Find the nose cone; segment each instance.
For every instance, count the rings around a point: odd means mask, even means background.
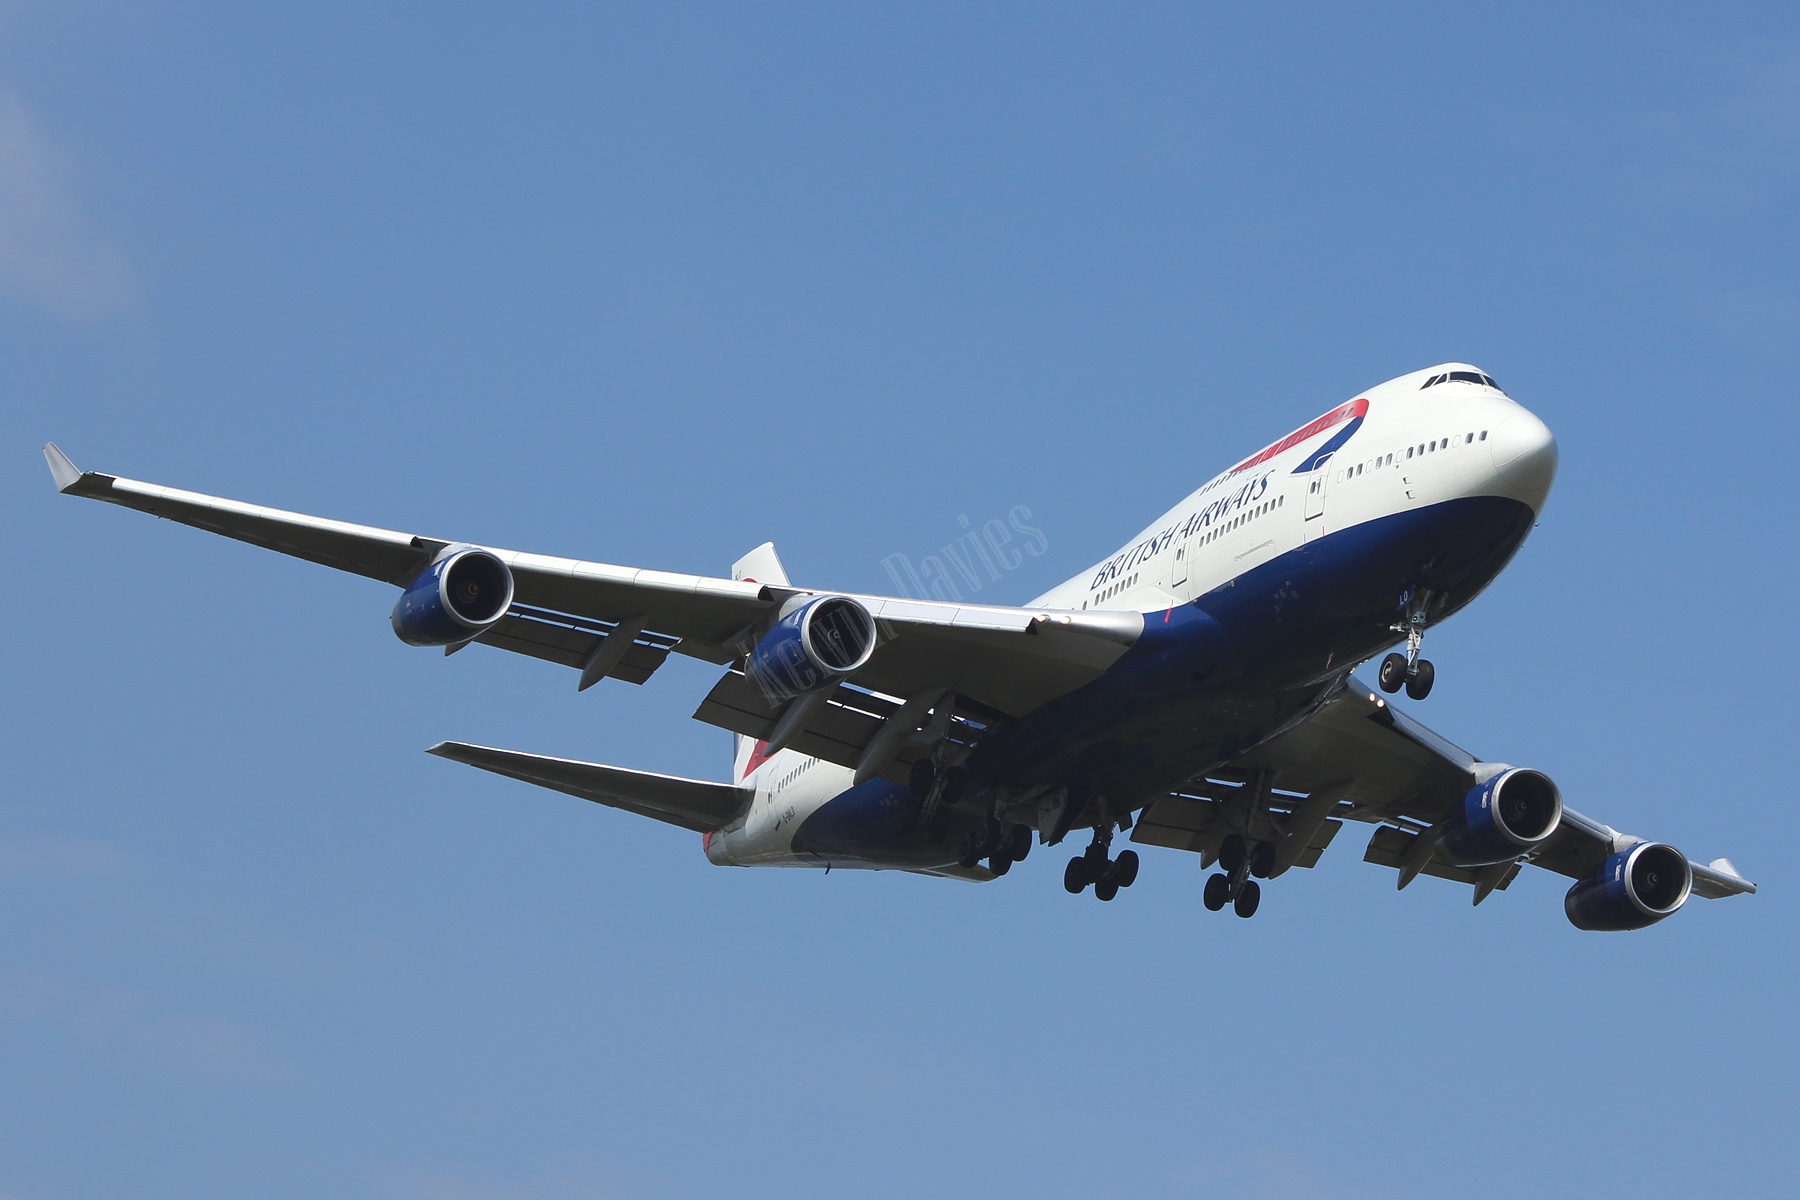
[[[1495,470],[1511,491],[1531,504],[1534,511],[1541,509],[1553,482],[1558,461],[1558,450],[1552,431],[1537,417],[1523,409],[1501,422],[1490,438],[1490,449]]]

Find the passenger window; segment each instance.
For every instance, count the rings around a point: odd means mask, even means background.
[[[1464,444],[1468,444],[1474,442],[1474,434],[1471,432],[1464,435]]]
[[[1480,436],[1480,440],[1487,440],[1487,430],[1482,430]]]

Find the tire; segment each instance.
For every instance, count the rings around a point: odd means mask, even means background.
[[[1013,860],[1002,855],[997,854],[988,859],[988,869],[996,876],[1003,876],[1009,871]]]
[[[1419,701],[1426,699],[1432,689],[1434,681],[1435,671],[1431,662],[1421,659],[1417,664],[1416,673],[1406,681],[1406,693],[1412,700]]]
[[[959,844],[958,865],[966,869],[973,868],[978,864],[982,856],[982,848],[979,843],[975,831],[964,832]]]
[[[1015,863],[1026,860],[1032,846],[1032,828],[1026,825],[1020,824],[1012,827],[1005,844],[1008,855]]]
[[[1248,850],[1244,837],[1236,832],[1227,836],[1221,843],[1218,860],[1220,866],[1228,873],[1236,872],[1245,863]]]
[[[1207,881],[1203,894],[1203,903],[1208,910],[1216,912],[1222,909],[1229,900],[1230,883],[1227,875],[1214,873]]]
[[[1111,881],[1121,888],[1129,888],[1136,879],[1139,868],[1139,857],[1135,851],[1127,849],[1119,854],[1110,873]]]
[[[1072,894],[1078,894],[1083,891],[1089,882],[1087,878],[1085,860],[1079,856],[1071,859],[1065,869],[1064,878],[1065,890]]]
[[[921,800],[927,799],[935,778],[935,771],[929,759],[919,759],[912,768],[909,777],[909,789]]]
[[[1251,849],[1249,866],[1250,874],[1259,878],[1269,878],[1276,865],[1277,852],[1274,843],[1265,841],[1257,841]]]
[[[1390,694],[1397,693],[1406,681],[1406,657],[1398,652],[1388,654],[1383,660],[1379,669],[1378,682],[1382,690]]]
[[[1104,880],[1094,885],[1095,897],[1104,902],[1109,902],[1115,898],[1119,890],[1119,884],[1110,880]]]
[[[1234,901],[1234,912],[1241,918],[1249,918],[1256,912],[1260,899],[1260,887],[1255,881],[1245,881]]]

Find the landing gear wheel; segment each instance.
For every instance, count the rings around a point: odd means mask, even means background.
[[[1120,885],[1116,882],[1111,880],[1102,880],[1094,885],[1095,897],[1104,902],[1109,902],[1115,898],[1119,890]]]
[[[1429,694],[1432,689],[1435,673],[1432,662],[1421,659],[1417,662],[1415,672],[1405,683],[1407,695],[1415,701],[1423,701]]]
[[[966,869],[975,867],[981,859],[983,848],[975,831],[969,831],[964,833],[959,844],[958,865]]]
[[[1121,888],[1129,888],[1137,877],[1139,866],[1139,858],[1135,851],[1127,849],[1119,854],[1110,873],[1111,881]]]
[[[1026,825],[1020,824],[1012,827],[1005,844],[1007,854],[1014,861],[1025,861],[1032,846],[1032,829]]]
[[[1253,845],[1249,858],[1249,873],[1259,878],[1269,878],[1276,866],[1276,847],[1272,842],[1258,841]]]
[[[1089,882],[1086,870],[1086,860],[1082,857],[1078,856],[1071,859],[1065,869],[1064,878],[1065,890],[1072,894],[1078,894],[1083,891]]]
[[[1003,876],[1009,871],[1013,860],[997,853],[988,859],[988,869],[996,876]]]
[[[1203,895],[1203,903],[1209,911],[1220,911],[1230,899],[1230,880],[1226,874],[1214,874],[1207,880]]]
[[[1241,918],[1248,918],[1256,912],[1260,899],[1260,887],[1255,881],[1245,881],[1234,900],[1234,912]]]
[[[1233,832],[1223,840],[1220,847],[1218,861],[1220,866],[1228,873],[1236,873],[1246,862],[1248,847],[1243,836]]]
[[[1387,655],[1383,660],[1379,669],[1378,678],[1379,685],[1383,691],[1390,694],[1398,692],[1406,680],[1407,659],[1405,655],[1395,652]]]

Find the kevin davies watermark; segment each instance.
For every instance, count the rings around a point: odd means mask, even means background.
[[[1009,509],[1006,521],[995,517],[975,527],[966,514],[957,518],[965,532],[937,553],[923,556],[916,564],[904,553],[894,553],[880,560],[894,582],[898,595],[911,599],[931,599],[956,603],[981,590],[983,584],[996,582],[1023,563],[1025,556],[1038,557],[1046,551],[1049,542],[1041,530],[1027,523],[1034,518],[1031,510],[1022,504]]]

